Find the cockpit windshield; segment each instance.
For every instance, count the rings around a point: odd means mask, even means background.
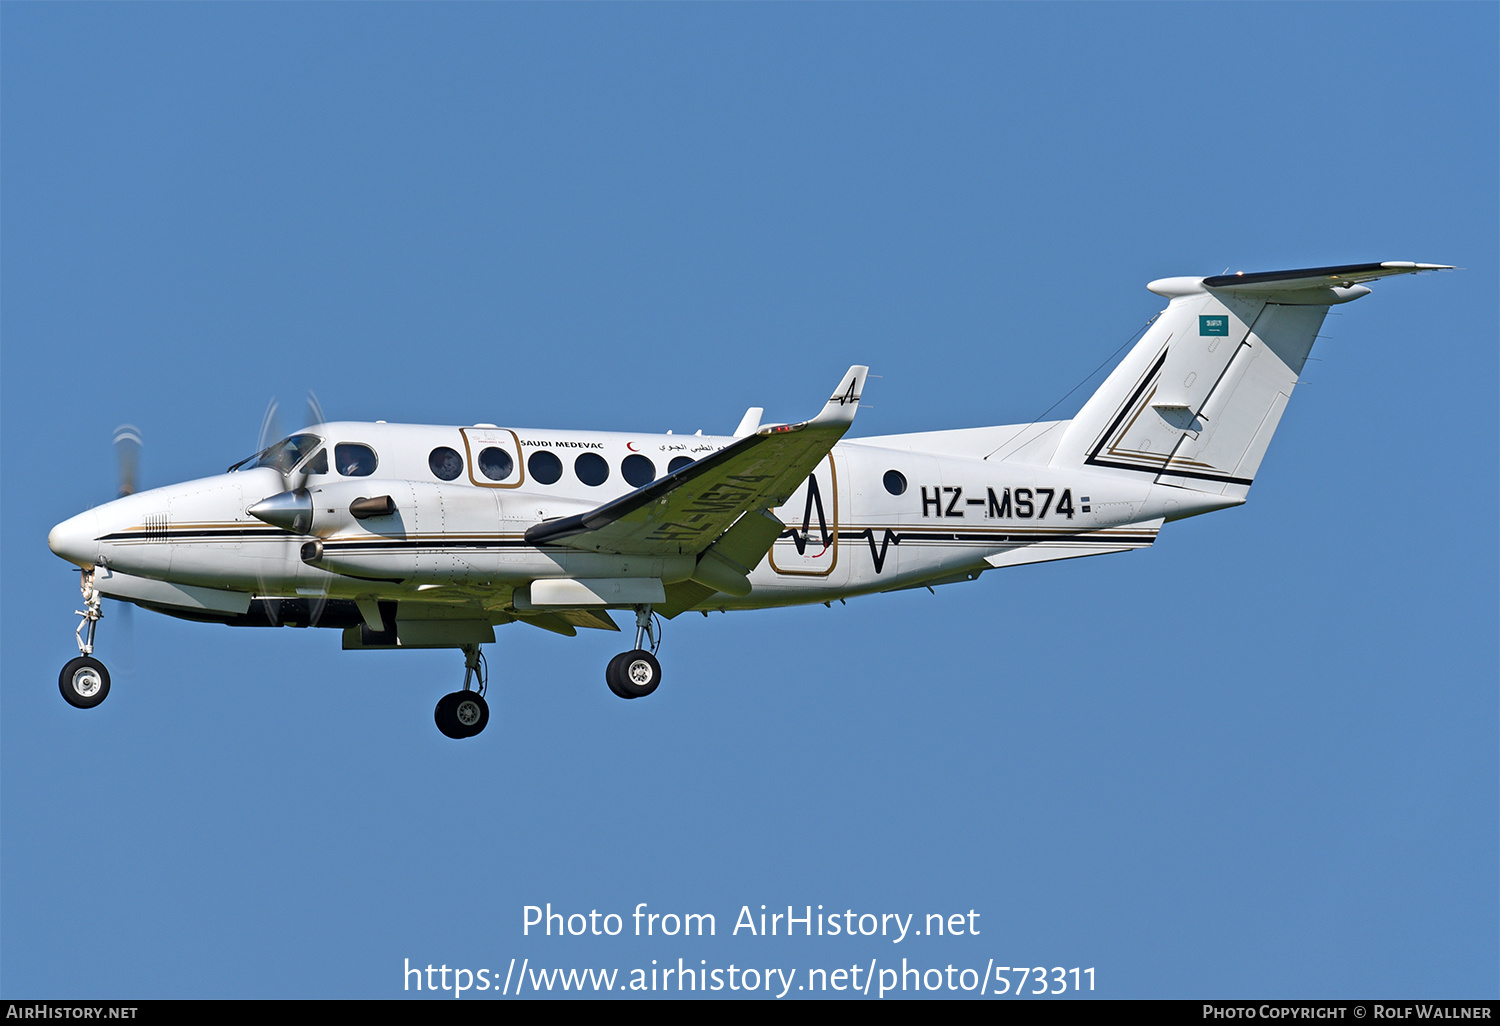
[[[322,443],[321,437],[308,433],[299,433],[282,440],[263,450],[231,466],[229,472],[244,470],[253,467],[271,467],[284,474],[289,472]]]

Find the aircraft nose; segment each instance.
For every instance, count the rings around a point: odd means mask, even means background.
[[[91,566],[95,564],[99,552],[98,535],[98,517],[95,511],[90,510],[59,523],[48,534],[48,544],[52,551],[59,556],[79,566]]]

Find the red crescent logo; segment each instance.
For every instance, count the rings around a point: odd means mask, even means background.
[[[627,449],[633,452],[637,452],[632,442],[627,442]]]

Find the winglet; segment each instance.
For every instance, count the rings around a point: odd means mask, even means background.
[[[853,421],[861,397],[862,389],[868,373],[868,367],[855,365],[849,369],[820,413],[811,420],[792,424],[773,424],[759,427],[755,434],[762,436],[800,431],[810,427],[825,428],[837,428],[841,435]]]
[[[733,433],[733,437],[737,438],[746,437],[754,434],[759,430],[764,409],[760,407],[750,407]]]
[[[856,365],[851,367],[846,373],[822,410],[809,424],[814,425],[848,424],[852,422],[856,413],[869,367]]]

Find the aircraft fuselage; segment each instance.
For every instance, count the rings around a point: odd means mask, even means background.
[[[126,496],[59,524],[48,539],[57,553],[77,564],[149,580],[287,599],[359,597],[439,605],[461,602],[508,615],[532,610],[527,589],[534,580],[644,578],[671,584],[690,578],[693,552],[653,556],[591,552],[525,541],[528,527],[587,511],[634,490],[621,468],[661,476],[673,459],[699,459],[735,441],[729,437],[467,428],[371,423],[331,423],[306,429],[326,451],[357,444],[376,454],[370,473],[344,476],[336,464],[304,480],[312,518],[302,531],[281,529],[247,511],[284,488],[282,474],[274,467],[255,467]],[[909,435],[839,442],[788,501],[771,511],[786,527],[751,574],[749,595],[714,593],[694,608],[747,609],[806,603],[907,587],[1008,565],[1137,548],[1151,543],[1164,520],[1238,502],[1204,495],[1195,509],[1183,506],[1183,489],[1154,486],[1150,477],[945,454],[910,448]],[[512,469],[506,480],[489,481],[477,465],[476,435],[506,443]],[[454,480],[441,480],[430,465],[439,449],[459,454],[464,466]],[[391,496],[392,512],[359,518],[349,512],[355,500]],[[1020,428],[992,428],[952,434],[1013,436]],[[532,463],[559,476],[547,484],[526,472]]]

